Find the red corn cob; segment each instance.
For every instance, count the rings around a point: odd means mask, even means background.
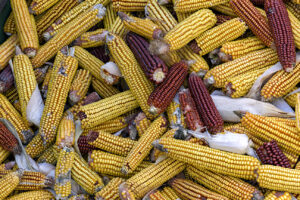
[[[296,63],[296,53],[294,39],[290,21],[287,10],[282,0],[266,0],[265,3],[264,8],[266,12],[270,28],[273,35],[276,47],[279,60],[285,71],[290,72],[292,71]]]
[[[215,105],[210,95],[201,78],[199,77],[194,73],[192,73],[189,78],[189,87],[193,98],[196,104],[197,109],[200,116],[203,121],[209,132],[214,133],[222,132],[223,130],[223,122],[222,118]]]
[[[96,57],[102,61],[102,62],[106,63],[110,61],[109,53],[106,51],[105,46],[101,46],[97,47],[89,48],[89,52]]]
[[[251,0],[252,3],[257,6],[263,6],[265,1],[266,0]]]
[[[272,165],[279,166],[287,168],[291,168],[291,166],[288,159],[287,158],[283,153],[282,151],[278,146],[276,141],[274,140],[273,140],[269,142],[266,142],[256,150],[257,153],[260,159],[263,164],[267,164]]]
[[[251,0],[230,0],[230,5],[234,12],[242,19],[243,19],[252,31],[265,45],[269,47],[273,46],[274,43],[271,32],[269,28],[268,24],[263,16],[259,11],[250,1]]]
[[[232,17],[227,15],[217,14],[216,17],[217,17],[217,21],[215,25],[217,26],[218,25],[223,24],[223,23],[232,19]]]
[[[157,86],[151,94],[148,99],[148,104],[150,108],[149,112],[155,114],[159,114],[165,111],[168,106],[175,96],[181,85],[183,84],[184,80],[188,73],[188,65],[186,61],[179,61],[181,62],[175,64],[171,67],[167,76],[163,82]]]
[[[187,126],[188,129],[195,131],[201,131],[201,132],[205,131],[204,125],[197,110],[196,105],[190,93],[189,89],[185,89],[179,92],[179,99],[181,107],[182,112],[183,111],[185,122]]]
[[[96,92],[91,92],[93,93],[88,94],[82,101],[80,104],[81,106],[88,105],[88,104],[93,103],[102,99],[100,97]]]
[[[97,148],[89,144],[88,144],[87,140],[87,136],[80,136],[78,140],[78,145],[79,149],[82,154],[87,154],[91,151],[94,150],[98,149]]]
[[[11,69],[10,66],[6,66],[0,74],[0,93],[4,93],[5,92],[13,86],[14,82],[14,77]]]
[[[6,150],[10,151],[11,152],[17,153],[17,154],[21,152],[21,150],[17,140],[15,137],[1,121],[0,124],[0,146],[1,146]]]
[[[159,57],[155,55],[151,55],[149,50],[149,44],[146,39],[132,32],[129,32],[126,37],[126,41],[128,45],[132,51],[140,65],[146,76],[153,82],[157,84],[163,82],[164,78],[165,79],[168,72],[168,68],[165,64]]]

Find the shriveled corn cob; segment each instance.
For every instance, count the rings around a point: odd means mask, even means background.
[[[35,190],[37,191],[33,191],[23,192],[9,197],[5,200],[36,200],[40,199],[47,200],[53,200],[55,198],[53,194],[49,191],[45,190]]]
[[[118,89],[111,85],[106,84],[106,83],[99,80],[95,78],[92,78],[92,85],[96,92],[103,98],[107,98],[117,94],[121,92]]]
[[[5,67],[0,73],[0,93],[3,93],[7,91],[11,88],[13,87],[14,83],[14,78],[12,70],[10,66],[9,65]]]
[[[238,98],[243,96],[246,95],[251,88],[254,83],[259,76],[270,67],[266,67],[264,68],[263,68],[247,72],[243,74],[229,78],[226,82],[225,84],[226,94],[231,97],[234,98]]]
[[[105,14],[105,8],[101,5],[103,4],[97,4],[90,9],[75,18],[72,22],[73,23],[68,23],[62,30],[44,45],[37,51],[37,55],[32,59],[32,63],[35,68],[40,66],[46,61],[53,57],[57,52],[60,49],[69,44],[75,39],[103,19],[103,17]]]
[[[34,72],[36,79],[37,83],[39,84],[43,82],[48,71],[48,67],[49,69],[51,65],[45,65],[39,68],[36,68],[34,71]]]
[[[286,3],[285,1],[285,5],[288,10],[298,19],[300,19],[300,5],[298,4],[296,4],[292,2],[287,1]]]
[[[111,34],[107,36],[107,44],[110,51],[113,59],[119,67],[122,74],[125,78],[126,82],[128,85],[133,95],[136,99],[141,108],[146,115],[151,118],[153,116],[149,112],[150,107],[147,103],[148,98],[153,89],[153,86],[143,73],[136,60],[135,59],[133,54],[129,48],[123,40],[119,37],[115,35]]]
[[[122,0],[112,0],[113,4],[113,9],[116,11],[144,11],[144,9],[147,3],[147,0],[134,0],[130,1]]]
[[[173,177],[179,173],[185,168],[185,164],[176,160],[170,159],[172,158],[168,158],[157,164],[154,164],[146,168],[140,172],[136,174],[127,180],[126,181],[125,183],[121,184],[119,188],[119,192],[121,199],[126,199],[127,195],[131,193],[137,199],[142,197],[148,192],[160,186],[166,181]],[[133,198],[129,198],[127,199],[131,199]]]
[[[248,183],[247,183],[240,179],[229,176],[222,175],[217,173],[210,172],[210,171],[198,168],[192,166],[188,166],[187,171],[188,175],[201,184],[207,188],[211,190],[227,197],[234,200],[244,199],[246,200],[259,199],[263,196],[261,192],[256,188]]]
[[[179,198],[176,193],[172,188],[167,186],[166,188],[165,186],[161,192],[164,196],[170,200],[179,200]]]
[[[5,159],[6,161],[6,159],[10,154],[10,152],[6,150],[1,146],[0,147],[0,163],[2,163]]]
[[[15,46],[19,43],[19,39],[17,35],[18,34],[14,34],[8,38],[5,42],[0,45],[0,70],[4,69],[8,63],[11,58],[15,55]]]
[[[54,165],[56,164],[57,160],[54,154],[53,150],[53,146],[50,147],[44,151],[40,157],[38,158],[37,162],[40,163],[44,163],[44,162]]]
[[[184,127],[186,126],[184,118],[184,115],[180,108],[179,94],[177,93],[173,100],[172,101],[169,105],[166,111],[167,113],[169,124],[171,126],[178,127]]]
[[[226,15],[220,14],[218,14],[216,15],[217,19],[216,25],[220,25],[232,19],[233,19],[233,17]]]
[[[154,140],[158,138],[166,131],[167,127],[167,121],[165,117],[164,116],[160,116],[154,121],[153,121],[149,127],[137,142],[136,142],[123,163],[122,167],[121,172],[125,174],[128,174],[134,171],[143,160],[148,154],[152,148],[152,145],[151,145]]]
[[[117,17],[113,25],[112,26],[110,31],[115,34],[116,34],[122,38],[124,38],[128,31],[125,26],[120,17]],[[128,12],[127,14],[129,14]]]
[[[274,98],[278,98],[283,96],[287,94],[299,83],[300,79],[300,63],[298,63],[294,69],[292,73],[286,72],[285,70],[281,70],[271,77],[263,87],[261,91],[261,96],[267,100],[271,100]]]
[[[275,51],[269,48],[266,49],[260,50],[259,51],[255,51],[244,56],[234,60],[217,66],[213,68],[205,75],[204,80],[206,83],[213,84],[213,86],[220,88],[225,87],[225,84],[228,78],[244,73],[248,71],[258,69],[274,64],[279,60]]]
[[[138,166],[136,170],[131,173],[127,175],[121,173],[121,169],[123,162],[124,164],[125,157],[123,157],[97,150],[94,150],[90,153],[89,158],[89,166],[95,171],[99,173],[104,174],[120,177],[129,177],[140,172],[142,170],[152,165],[152,163],[144,161]]]
[[[298,93],[296,99],[296,104],[295,108],[296,116],[296,126],[299,132],[300,130],[300,93]]]
[[[174,10],[177,12],[187,12],[196,11],[200,9],[207,8],[221,4],[227,3],[229,1],[227,0],[176,0],[174,4]]]
[[[185,199],[194,199],[198,198],[205,199],[226,200],[228,200],[228,198],[224,196],[218,194],[207,189],[202,186],[197,184],[194,182],[190,180],[176,178],[170,180],[169,183],[174,190],[182,197]]]
[[[227,152],[196,144],[191,143],[187,141],[177,140],[173,138],[161,138],[153,143],[154,146],[168,155],[168,157],[190,164],[194,166],[202,168],[206,170],[210,170],[214,172],[232,176],[245,179],[247,180],[251,180],[255,178],[254,170],[257,169],[260,164],[259,160],[253,157]]]
[[[74,145],[75,135],[75,126],[74,122],[73,115],[74,114],[70,113],[60,121],[57,133],[56,141],[56,145],[62,148],[66,146],[67,147],[72,147],[70,146]]]
[[[95,199],[98,200],[118,200],[119,198],[118,188],[121,183],[125,181],[125,179],[117,177],[118,178],[114,178],[111,180],[109,182],[102,190],[95,194]]]
[[[221,4],[211,7],[211,9],[212,9],[219,12],[232,17],[237,17],[237,16],[233,10],[232,9],[229,3],[230,2],[222,4]]]
[[[55,4],[60,0],[47,0],[49,1],[41,0],[33,0],[31,3],[30,8],[29,6],[30,13],[37,15],[41,14],[42,13],[53,6]]]
[[[137,132],[138,130],[138,135],[141,137],[150,126],[151,124],[151,122],[146,116],[143,112],[140,112],[136,117],[134,121],[134,122],[136,126]]]
[[[75,104],[81,101],[86,95],[88,91],[89,87],[91,83],[92,77],[89,71],[83,69],[79,69],[77,72],[71,85],[69,95],[69,99],[72,104]]]
[[[86,48],[97,47],[105,44],[105,37],[107,33],[107,30],[105,29],[96,29],[98,30],[87,32],[86,32],[76,39],[75,40],[73,43],[74,45],[79,46],[83,48]]]
[[[267,46],[269,47],[274,46],[274,41],[271,32],[267,23],[267,22],[263,16],[250,1],[251,0],[232,0],[229,2],[231,7],[238,16],[245,21],[254,34]]]
[[[246,31],[248,27],[247,27],[246,23],[239,18],[235,18],[230,20],[207,31],[206,31],[196,38],[195,41],[197,43],[197,47],[193,49],[195,53],[197,53],[201,55],[204,55],[219,47],[226,42],[234,40],[239,37]]]
[[[17,140],[15,137],[6,126],[3,122],[0,122],[0,146],[4,149],[11,152],[18,154],[22,153],[21,152],[21,150]]]
[[[0,199],[4,199],[5,198],[16,188],[20,181],[20,179],[22,176],[22,171],[18,171],[14,172],[11,172],[6,175],[0,179],[1,191],[0,195]]]
[[[7,35],[11,35],[17,33],[15,24],[13,12],[12,11],[6,20],[5,24],[4,25],[3,30]]]

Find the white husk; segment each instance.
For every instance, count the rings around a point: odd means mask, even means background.
[[[240,116],[234,113],[236,113],[237,112],[242,113],[251,112],[249,113],[265,116],[275,117],[292,118],[295,116],[294,113],[290,112],[286,112],[269,103],[265,102],[263,102],[248,98],[236,98],[236,99],[225,96],[211,95],[213,96],[211,96],[215,104],[217,109],[221,115],[224,121],[229,122],[240,122]]]
[[[123,130],[125,130],[125,128],[122,129],[113,134],[114,135],[116,136],[120,136]]]
[[[163,154],[161,155],[156,159],[155,164],[158,164],[167,158],[167,155]]]
[[[97,4],[92,8],[94,9],[98,9],[97,17],[101,19],[105,16],[106,12],[106,8],[101,4]]]
[[[105,70],[111,74],[119,77],[123,77],[122,76],[121,72],[118,67],[115,63],[110,61],[111,62],[108,62],[101,66],[101,68],[100,68],[102,73],[99,75],[103,76],[103,70]],[[107,77],[103,77],[101,78],[105,78]]]
[[[44,103],[39,89],[38,84],[36,84],[36,87],[32,94],[32,95],[27,105],[26,112],[26,117],[28,121],[39,127],[44,107]]]
[[[74,146],[75,152],[79,154],[80,157],[82,157],[81,153],[78,146],[78,140],[80,136],[83,132],[82,127],[81,129],[81,124],[80,120],[76,120],[75,123],[75,139]]]
[[[280,109],[285,112],[289,112],[295,114],[294,110],[290,107],[288,103],[282,98],[276,98],[278,99],[274,99],[271,103],[279,109]]]
[[[299,88],[295,90],[285,96],[285,98],[296,93],[300,92],[300,88]]]
[[[76,182],[72,179],[71,180],[71,194],[74,195],[82,194],[86,194],[86,191]]]
[[[40,171],[40,172],[44,173],[47,177],[50,177],[54,179],[55,181],[55,166],[54,166],[51,164],[44,162],[46,163],[38,163],[38,164]]]

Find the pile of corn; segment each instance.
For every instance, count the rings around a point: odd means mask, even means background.
[[[300,0],[101,0],[10,0],[12,11],[5,24],[4,31],[9,37],[0,47],[0,200],[46,200],[50,199],[71,200],[94,199],[98,200],[137,199],[164,200],[222,200],[275,200],[300,199],[300,164],[298,160],[300,153],[300,55],[295,51],[300,48]],[[255,95],[249,95],[254,90]]]

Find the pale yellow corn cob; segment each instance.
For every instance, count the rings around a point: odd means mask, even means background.
[[[105,44],[105,38],[107,31],[107,29],[96,29],[98,30],[83,33],[83,34],[74,41],[74,45],[81,46],[79,47],[86,48],[97,47]]]
[[[93,150],[91,154],[89,156],[89,165],[92,169],[93,170],[99,173],[104,174],[120,177],[125,177],[123,178],[129,177],[152,165],[152,163],[144,161],[138,166],[136,170],[131,173],[127,175],[121,173],[121,168],[123,163],[125,159],[125,157],[123,157],[112,154],[97,150]]]
[[[227,42],[226,43],[222,45],[221,52],[225,53],[225,54],[229,55],[234,59],[236,59],[245,55],[251,52],[265,48],[265,46],[261,41],[261,40],[254,36],[252,37],[250,37],[243,39]]]
[[[191,15],[193,14],[192,10],[191,12],[176,12],[176,15],[178,19],[178,22],[182,22],[183,20],[187,18]]]
[[[56,164],[57,160],[54,154],[53,150],[53,146],[50,147],[44,151],[40,157],[38,158],[37,162],[40,163],[44,163],[44,162],[54,165]]]
[[[113,5],[111,1],[106,7],[106,14],[103,20],[104,27],[106,30],[110,30],[111,29],[113,25],[116,20],[117,16],[117,14],[113,9]]]
[[[5,200],[36,200],[40,199],[47,200],[51,200],[55,199],[55,198],[51,192],[46,190],[36,190],[38,191],[33,191],[23,192],[9,197]]]
[[[198,37],[195,40],[197,44],[198,48],[200,48],[199,55],[204,55],[219,47],[226,42],[228,42],[234,40],[242,35],[246,31],[248,27],[247,27],[246,23],[239,18],[234,18],[220,25],[216,26],[216,27],[204,32]]]
[[[111,34],[107,36],[107,44],[110,51],[112,57],[118,66],[128,85],[133,95],[136,99],[138,103],[143,111],[149,118],[154,117],[149,112],[150,107],[147,103],[148,98],[153,90],[153,86],[151,82],[147,79],[145,75],[135,59],[134,55],[124,41],[119,37],[115,35]]]
[[[68,113],[68,115],[61,120],[58,128],[56,141],[56,145],[62,148],[63,147],[71,147],[73,144],[74,146],[75,134],[75,126],[74,122],[73,115],[72,113]]]
[[[262,196],[261,192],[253,186],[248,183],[247,183],[240,179],[215,173],[210,172],[210,171],[198,168],[192,166],[188,166],[187,168],[187,172],[190,177],[195,180],[202,185],[211,190],[227,197],[234,200],[241,200],[239,199],[247,200],[251,200]]]
[[[112,0],[113,4],[113,9],[116,11],[144,11],[144,9],[147,3],[147,0],[133,0],[129,1],[125,0]]]
[[[177,12],[187,12],[196,11],[203,8],[207,8],[221,4],[223,4],[229,2],[229,0],[176,0],[174,4],[174,10]]]
[[[174,99],[172,101],[167,108],[167,113],[168,119],[170,126],[175,126],[175,127],[179,126],[180,127],[184,127],[186,126],[185,123],[183,112],[181,112],[179,98],[177,94]]]
[[[265,197],[265,200],[292,200],[292,195],[290,193],[286,192],[281,192],[274,191],[270,192],[271,193],[265,195],[266,199]]]
[[[0,70],[4,69],[8,63],[11,58],[15,55],[15,47],[19,42],[19,40],[17,34],[14,34],[8,38],[5,42],[0,45]]]
[[[41,91],[42,91],[44,98],[48,97],[47,96],[49,85],[50,81],[53,68],[51,66],[47,72],[47,74],[46,74],[43,82]]]
[[[180,199],[176,193],[172,188],[167,186],[166,188],[165,186],[161,192],[167,199],[172,200],[178,200]]]
[[[125,181],[125,179],[117,177],[118,178],[114,178],[111,180],[109,182],[102,190],[95,194],[95,199],[98,200],[116,200],[120,199],[119,196],[118,188],[121,183]]]
[[[136,128],[138,132],[139,137],[141,137],[150,126],[151,125],[151,121],[146,117],[146,115],[142,112],[138,114],[134,121],[134,122],[136,126]]]
[[[269,48],[261,50],[255,51],[244,56],[234,60],[217,66],[208,71],[204,78],[204,81],[210,84],[214,84],[212,85],[219,88],[224,88],[227,79],[233,77],[251,70],[259,69],[276,63],[278,61],[278,57],[275,51]]]
[[[3,30],[7,35],[11,35],[17,33],[15,25],[14,16],[12,12],[11,12],[8,18],[7,18],[3,28]]]
[[[133,147],[126,158],[123,164],[121,171],[122,173],[127,174],[133,172],[148,154],[152,148],[152,142],[156,139],[157,139],[166,131],[167,127],[167,120],[164,116],[160,116],[153,122],[151,124],[147,130],[145,132],[134,145]]]
[[[15,172],[11,172],[4,176],[0,179],[1,190],[0,195],[0,199],[4,199],[5,198],[11,193],[12,193],[15,188],[16,188],[20,181],[21,176],[22,178],[22,173],[21,171],[17,171]]]
[[[89,87],[91,83],[92,77],[89,71],[83,69],[79,69],[76,74],[74,79],[71,85],[69,95],[69,99],[72,104],[75,104],[81,101],[86,95],[88,91]]]
[[[233,98],[238,98],[243,96],[247,94],[258,77],[267,70],[270,66],[268,67],[266,67],[259,69],[247,72],[243,74],[236,76],[232,77],[226,80],[225,87],[227,95]]]
[[[12,0],[11,3],[12,10],[14,15],[14,19],[16,26],[20,43],[22,49],[25,53],[27,55],[30,57],[34,57],[39,46],[38,35],[37,37],[36,26],[33,17],[33,15],[30,15],[28,8],[27,10],[27,5],[25,0]]]
[[[296,103],[296,99],[297,93],[293,93],[293,94],[285,96],[284,99],[291,107],[295,108]],[[291,90],[291,93],[299,88],[295,87]]]
[[[121,92],[118,89],[111,85],[109,85],[106,83],[99,80],[95,78],[92,78],[92,85],[96,92],[103,98],[105,98],[110,97],[119,93]]]
[[[296,4],[300,4],[300,0],[292,0],[292,2]]]
[[[30,5],[29,9],[32,14],[38,15],[42,13],[53,6],[55,4],[60,0],[33,0]]]
[[[65,46],[69,44],[79,36],[85,32],[90,28],[102,20],[105,13],[105,8],[101,5],[103,4],[97,4],[97,5],[78,16],[71,22],[73,23],[68,23],[62,30],[44,45],[37,51],[37,55],[32,59],[32,63],[35,68],[40,66],[46,61],[52,58],[57,52],[59,50]]]
[[[300,19],[299,19],[292,14],[289,10],[287,10],[288,12],[289,18],[291,22],[292,30],[294,38],[295,44],[295,45],[299,50],[300,48]]]
[[[298,4],[296,4],[292,2],[285,2],[285,5],[288,10],[298,19],[300,19],[300,5]]]
[[[300,93],[298,93],[296,99],[295,114],[296,112],[296,125],[299,133],[300,131]]]
[[[160,186],[165,182],[179,173],[185,168],[185,164],[176,160],[170,159],[172,158],[168,158],[157,164],[154,164],[146,168],[140,172],[136,174],[127,180],[124,184],[120,185],[119,189],[120,193],[120,196],[124,197],[128,195],[128,193],[129,193],[133,194],[136,199],[138,199],[142,197],[147,193],[152,190]]]
[[[210,7],[214,10],[224,14],[227,15],[234,17],[238,17],[237,16],[233,10],[231,8],[229,4],[229,1],[228,3],[220,4],[212,7]]]
[[[110,31],[111,32],[115,34],[124,39],[126,35],[128,32],[128,31],[125,26],[120,17],[118,16],[114,22],[114,23],[111,28]],[[130,13],[125,13],[128,14]]]
[[[0,146],[0,163],[1,163],[6,160],[6,159],[10,154],[10,152],[2,148],[4,147]]]
[[[191,143],[187,141],[178,140],[171,138],[162,138],[154,142],[154,146],[160,148],[158,149],[166,152],[167,156],[181,161],[206,170],[210,170],[214,172],[232,176],[245,179],[250,180],[255,178],[254,170],[257,169],[260,164],[259,160],[253,157],[222,151],[204,146],[196,144]]]

